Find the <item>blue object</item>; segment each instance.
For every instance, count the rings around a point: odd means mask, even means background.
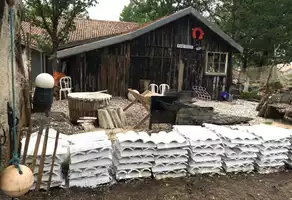
[[[220,96],[219,97],[221,101],[228,101],[229,97],[229,93],[224,91],[222,91],[221,93],[220,91]]]

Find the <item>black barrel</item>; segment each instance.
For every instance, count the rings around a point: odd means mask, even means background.
[[[34,94],[33,101],[33,110],[31,110],[35,113],[46,113],[50,112],[52,106],[53,100],[53,89],[51,88],[44,88],[36,87]]]

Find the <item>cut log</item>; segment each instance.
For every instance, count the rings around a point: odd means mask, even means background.
[[[256,108],[256,111],[260,111],[261,110],[265,103],[265,101],[266,103],[271,95],[270,93],[268,94],[266,94],[260,101]]]
[[[97,120],[97,118],[95,117],[80,117],[80,120]]]
[[[100,128],[109,129],[120,128],[124,128],[127,124],[127,122],[125,114],[122,108],[118,107],[105,107],[107,108],[100,109],[98,110],[98,114],[99,124]]]
[[[264,117],[265,115],[265,114],[267,107],[268,103],[266,102],[264,102],[263,105],[260,106],[260,109],[258,115],[260,117]]]
[[[95,117],[80,117],[80,119],[76,121],[78,122],[83,129],[83,130],[88,131],[95,129],[95,126],[97,118]]]
[[[86,92],[82,93],[71,93],[68,95],[68,99],[69,111],[70,120],[72,123],[76,123],[79,118],[82,117],[86,116],[91,117],[96,117],[97,119],[98,113],[98,109],[108,106],[112,96],[111,95],[99,92]]]
[[[83,129],[84,130],[86,131],[90,131],[96,128],[95,127],[92,123],[82,123],[81,125]]]
[[[135,98],[129,91],[127,96],[129,100],[133,102],[134,100],[135,102]],[[136,90],[132,90],[138,94],[141,94]]]
[[[259,110],[258,116],[261,117],[272,119],[284,119],[285,121],[292,122],[290,113],[292,113],[292,104],[291,106],[292,100],[292,93],[290,92],[286,92],[284,93],[279,93],[275,94],[267,95],[262,99],[257,108],[257,110]]]
[[[279,103],[281,104],[268,104],[266,109],[265,112],[264,116],[265,118],[276,119],[280,119],[284,118],[286,111],[287,110],[292,106],[287,104],[283,104]]]

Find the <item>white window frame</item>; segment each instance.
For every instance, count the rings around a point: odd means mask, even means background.
[[[228,52],[216,52],[208,51],[206,52],[206,56],[205,73],[206,75],[215,76],[225,76],[227,75],[228,63],[228,59],[229,55]],[[221,59],[222,54],[223,55],[225,55],[225,68],[224,72],[211,72],[207,71],[208,69],[208,64],[210,63],[209,60],[209,54],[219,54]],[[214,60],[215,56],[213,56],[213,60],[212,64],[214,67]],[[219,59],[219,63],[223,64],[220,61]]]

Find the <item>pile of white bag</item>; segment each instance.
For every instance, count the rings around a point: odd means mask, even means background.
[[[184,136],[188,141],[190,145],[189,152],[188,172],[191,174],[212,173],[220,173],[222,168],[221,157],[224,153],[224,148],[223,148],[221,139],[212,131],[206,128],[198,126],[174,126],[174,130],[175,130]]]
[[[284,162],[286,163],[288,168],[291,169],[292,167],[292,130],[287,130],[285,131],[289,131],[290,137],[289,139],[290,143],[288,150],[288,159]]]
[[[223,165],[223,169],[227,172],[252,172],[254,169],[254,163],[256,158],[259,151],[258,147],[262,142],[254,135],[245,131],[237,130],[232,130],[231,128],[209,124],[204,124],[205,127],[215,132],[222,140],[223,145],[225,150],[224,156],[222,157]]]
[[[288,158],[288,151],[290,144],[289,140],[290,134],[284,129],[266,125],[256,125],[254,126],[247,126],[243,127],[237,126],[236,128],[241,130],[245,130],[257,136],[261,141],[261,145],[258,146],[259,150],[258,156],[255,163],[255,169],[260,173],[271,173],[278,172],[284,170],[284,165]]]
[[[188,155],[187,148],[189,145],[185,138],[177,132],[173,131],[168,133],[164,132],[160,132],[156,134],[155,133],[150,136],[156,145],[155,159],[155,163],[152,169],[153,174],[156,179],[169,178],[174,178],[179,177],[186,176],[186,171],[188,159]]]
[[[98,131],[96,132],[91,132],[75,135],[69,136],[68,139],[70,143],[70,154],[69,177],[69,187],[95,187],[102,184],[110,183],[113,180],[109,173],[109,170],[112,165],[112,149],[111,142],[104,131]]]
[[[69,155],[69,144],[67,140],[67,136],[60,133],[59,137],[57,150],[53,168],[53,172],[50,187],[59,187],[65,184],[65,181],[62,174],[62,165],[68,161]],[[47,186],[49,179],[52,163],[53,153],[55,145],[56,131],[53,129],[49,129],[48,140],[47,144],[45,160],[44,165],[42,177],[42,181],[40,187],[42,189],[47,189]],[[26,160],[26,165],[30,166],[33,162],[33,156],[36,142],[37,138],[38,132],[36,132],[31,134],[31,139],[28,148]],[[35,183],[36,183],[39,170],[40,160],[41,162],[41,156],[43,148],[43,144],[46,130],[43,130],[38,151],[38,156],[36,160],[36,164],[34,170]],[[22,143],[22,155],[24,150],[24,146],[26,138],[23,138]],[[35,188],[35,184],[32,188],[33,189]]]
[[[155,145],[148,134],[144,132],[137,133],[133,131],[130,131],[126,133],[120,133],[116,135],[116,140],[114,144],[113,162],[114,166],[114,172],[117,180],[126,179],[131,179],[145,177],[151,177],[151,169],[153,165],[154,159]]]

